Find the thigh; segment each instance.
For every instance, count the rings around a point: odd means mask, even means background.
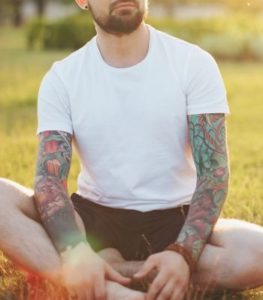
[[[9,180],[10,179],[1,178],[0,181],[0,189],[1,197],[0,195],[2,205],[7,206],[5,207],[17,208],[23,212],[26,215],[32,219],[38,221],[39,219],[34,203],[33,198],[34,193],[32,189],[26,187],[16,182]]]
[[[263,229],[261,226],[244,221],[235,219],[219,219],[214,228],[213,232],[206,245],[199,259],[197,267],[197,271],[194,277],[194,281],[201,285],[209,282],[218,287],[240,289],[244,289],[250,287],[256,287],[263,284],[263,266],[259,262],[263,260]]]
[[[256,251],[263,248],[263,227],[259,225],[245,221],[236,219],[228,219],[220,218],[217,222],[211,235],[208,241],[208,243],[213,245],[230,249],[242,250]]]
[[[41,223],[40,217],[35,205],[34,200],[34,192],[33,190],[18,183],[5,178],[0,178],[0,198],[3,205],[19,209],[22,213],[31,219]],[[78,224],[81,230],[85,233],[84,225],[79,215],[75,210],[75,217]]]

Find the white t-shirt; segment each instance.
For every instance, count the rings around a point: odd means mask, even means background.
[[[102,205],[118,208],[133,209],[141,211],[150,211],[156,209],[164,209],[190,203],[196,184],[196,172],[188,136],[187,115],[209,113],[228,113],[225,88],[218,68],[214,60],[208,53],[196,46],[149,27],[150,33],[150,42],[147,56],[140,62],[132,67],[116,68],[105,63],[99,51],[95,37],[81,48],[62,60],[54,64],[42,81],[38,99],[38,133],[48,130],[61,130],[74,135],[74,142],[80,158],[81,170],[78,179],[78,193],[82,196]]]

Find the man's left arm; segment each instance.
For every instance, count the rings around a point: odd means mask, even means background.
[[[176,243],[180,245],[187,250],[196,264],[219,216],[226,198],[228,187],[229,172],[226,139],[226,133],[225,118],[224,114],[201,114],[199,115],[192,115],[188,116],[188,122],[190,141],[195,164],[197,172],[197,183],[196,187],[185,223],[177,239]]]
[[[201,114],[188,116],[188,120],[189,136],[196,168],[197,172],[197,182],[195,191],[193,195],[187,217],[178,237],[172,247],[177,252],[165,251],[152,255],[148,258],[139,272],[134,275],[135,279],[145,278],[155,268],[158,272],[147,293],[146,300],[163,299],[183,299],[184,295],[188,288],[190,271],[190,266],[196,265],[206,243],[221,212],[227,194],[229,173],[226,140],[225,114]]]

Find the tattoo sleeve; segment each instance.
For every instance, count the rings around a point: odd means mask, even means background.
[[[225,119],[224,114],[203,114],[201,115],[192,115],[188,117],[188,122],[191,145],[197,172],[197,182],[196,189],[193,196],[189,210],[188,215],[176,242],[185,247],[191,254],[194,261],[197,261],[208,239],[219,216],[225,199],[227,194],[229,174],[226,141]]]
[[[68,195],[67,188],[67,179],[70,167],[72,151],[71,143],[72,139],[70,134],[60,131],[47,131],[40,134],[39,139],[39,149],[34,190],[35,192],[35,203],[41,219],[44,226],[59,253],[62,252],[69,246],[73,246],[86,239],[78,228],[75,218],[75,214],[72,203]]]

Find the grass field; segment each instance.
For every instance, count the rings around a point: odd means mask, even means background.
[[[60,51],[44,52],[39,50],[31,51],[26,50],[23,32],[10,29],[0,29],[0,36],[0,136],[0,177],[6,177],[28,186],[32,186],[34,174],[37,140],[35,135],[36,127],[36,103],[38,87],[42,77],[54,60],[62,58],[69,53]],[[263,94],[263,64],[219,62],[228,91],[231,114],[228,119],[228,136],[231,165],[231,185],[228,200],[223,211],[223,217],[240,218],[263,225]],[[0,299],[17,299],[12,294],[23,280],[18,272],[13,269],[0,253]],[[213,299],[227,300],[232,299],[263,299],[263,289],[237,294],[225,294]],[[69,182],[71,193],[76,187],[76,176],[79,169],[76,156],[74,156]],[[208,299],[212,299],[210,295]]]

